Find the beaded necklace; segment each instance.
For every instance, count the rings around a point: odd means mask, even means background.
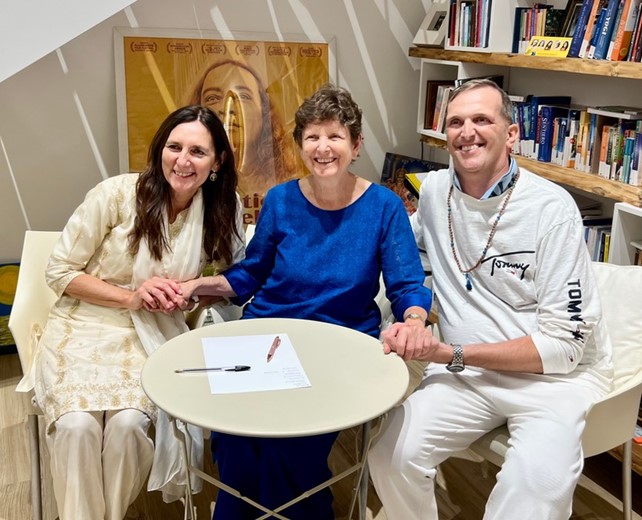
[[[484,260],[491,245],[499,222],[504,212],[511,197],[520,174],[519,169],[513,179],[507,192],[501,207],[491,228],[487,242],[478,261],[470,269],[463,269],[459,258],[456,251],[452,217],[451,199],[454,188],[454,184],[451,184],[447,199],[448,227],[452,254],[459,270],[465,276],[465,285],[467,290],[471,291],[473,287],[470,273],[479,267]]]

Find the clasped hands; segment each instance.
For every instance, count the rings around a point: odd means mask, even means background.
[[[195,306],[194,302],[191,298],[191,293],[187,294],[183,289],[185,284],[172,279],[157,277],[153,277],[143,283],[134,293],[134,299],[139,301],[140,305],[136,308],[143,308],[148,311],[153,312],[161,312],[170,314],[176,310],[187,311],[191,310]]]
[[[408,320],[408,322],[396,322],[382,332],[381,339],[383,345],[384,353],[388,354],[394,352],[406,361],[414,360],[425,361],[433,361],[439,349],[440,345],[439,339],[433,336],[431,327],[424,327],[423,323],[417,320]]]

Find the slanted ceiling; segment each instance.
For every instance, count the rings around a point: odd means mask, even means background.
[[[136,1],[135,0],[3,0],[0,9],[0,47],[2,55],[0,62],[0,82],[18,72]]]

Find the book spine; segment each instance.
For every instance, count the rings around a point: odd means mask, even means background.
[[[620,2],[620,0],[609,0],[609,2],[602,26],[598,35],[595,47],[594,59],[604,59],[606,55],[615,19]]]
[[[604,125],[602,129],[600,147],[600,151],[598,167],[598,173],[601,177],[608,178],[608,171],[610,148],[609,138],[612,127],[608,125]]]
[[[603,26],[607,10],[606,7],[600,9],[599,15],[594,28],[593,34],[590,41],[589,48],[588,52],[586,57],[590,59],[594,58],[595,51],[598,38]]]
[[[638,18],[636,26],[637,32],[635,42],[630,53],[631,57],[629,61],[639,62],[641,57],[642,49],[642,5],[638,12]]]
[[[548,106],[541,106],[539,114],[539,119],[537,155],[537,160],[543,162],[550,162],[551,156],[551,144],[550,142],[551,138],[552,108]]]
[[[626,2],[622,12],[622,19],[617,29],[617,33],[614,40],[613,46],[610,53],[610,60],[617,61],[624,59],[621,57],[622,49],[625,48],[624,54],[626,57],[626,54],[630,40],[630,36],[632,33],[632,26],[633,16],[630,15],[636,8],[634,0],[626,0]],[[624,39],[628,36],[628,42]]]
[[[592,167],[594,154],[596,149],[595,144],[597,132],[597,116],[594,114],[589,114],[589,122],[587,144],[587,148],[585,151],[586,156],[584,168],[584,171],[590,172]]]
[[[599,16],[600,10],[604,0],[594,0],[589,17],[587,21],[587,25],[584,34],[581,44],[578,56],[583,58],[587,56],[588,51],[591,40],[594,33],[595,27],[596,22]]]
[[[642,154],[642,132],[636,134],[636,140],[632,156],[631,163],[631,169],[629,178],[628,183],[634,186],[641,186],[639,173],[640,171],[640,157]]]
[[[614,50],[615,42],[618,36],[618,33],[623,33],[623,24],[624,9],[627,8],[627,2],[630,6],[630,0],[620,0],[617,12],[613,26],[609,43],[607,49],[605,59],[612,60],[613,48]]]
[[[592,6],[594,1],[596,2],[599,0],[583,0],[578,17],[576,27],[571,42],[568,55],[570,57],[578,57],[582,41]]]

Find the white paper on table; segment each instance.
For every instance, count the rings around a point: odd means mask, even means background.
[[[217,367],[241,365],[247,365],[251,367],[249,371],[235,372],[208,372],[211,394],[223,394],[299,388],[310,387],[311,385],[287,333],[278,334],[219,337],[202,337],[202,345],[205,362],[205,367]],[[281,342],[270,361],[267,361],[267,355],[276,336],[280,338]]]

